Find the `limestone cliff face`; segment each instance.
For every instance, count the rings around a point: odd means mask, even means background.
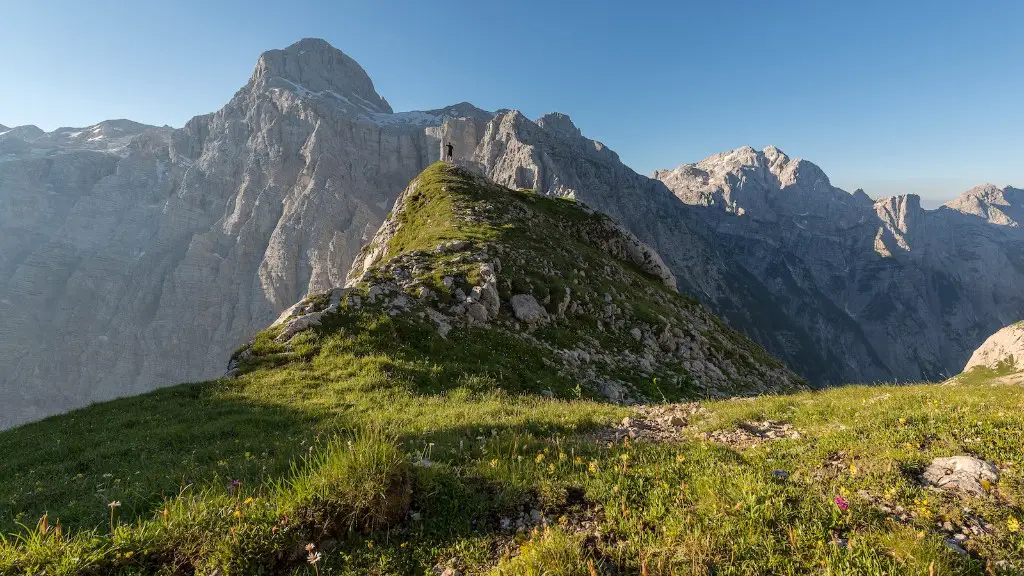
[[[284,50],[273,50],[261,56],[251,79],[219,112],[193,118],[182,130],[160,129],[122,121],[46,133],[29,126],[0,133],[0,308],[0,428],[94,402],[178,382],[219,376],[230,352],[306,293],[342,284],[354,256],[379,227],[400,190],[427,165],[439,158],[442,139],[455,141],[457,155],[469,155],[490,114],[466,104],[440,110],[394,114],[359,64],[321,40],[304,40]]]
[[[1024,322],[1019,322],[1000,330],[988,338],[972,354],[963,371],[967,372],[979,367],[1015,372],[1024,371]]]

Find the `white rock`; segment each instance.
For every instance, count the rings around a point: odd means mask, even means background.
[[[994,485],[999,479],[998,469],[991,463],[969,456],[956,456],[945,458],[937,458],[933,460],[923,473],[923,479],[929,484],[943,490],[961,492],[969,495],[982,496],[988,493],[982,484],[983,480]]]
[[[513,295],[510,301],[515,317],[521,321],[531,324],[539,322],[547,317],[547,312],[537,301],[532,295],[524,294]]]

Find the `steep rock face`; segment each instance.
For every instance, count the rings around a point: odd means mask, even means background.
[[[231,351],[303,294],[342,283],[353,257],[379,226],[404,185],[440,154],[441,140],[454,140],[458,156],[468,155],[490,115],[465,103],[441,110],[394,114],[356,62],[320,40],[304,40],[286,49],[263,54],[250,81],[217,113],[196,117],[180,130],[158,129],[124,121],[107,122],[85,129],[61,129],[47,134],[33,127],[15,128],[0,136],[0,305],[5,330],[0,333],[0,428],[96,401],[136,393],[172,383],[218,375]]]
[[[1001,329],[991,336],[973,352],[963,371],[966,372],[979,367],[999,370],[1020,371],[1024,370],[1024,322],[1019,322]]]
[[[861,190],[851,194],[832,186],[819,168],[803,160],[791,160],[772,146],[760,152],[746,147],[654,175],[715,229],[720,244],[727,246],[732,257],[780,298],[792,301],[789,314],[799,317],[801,309],[832,310],[827,323],[807,324],[817,344],[843,360],[842,381],[894,378],[904,380],[940,378],[956,373],[983,336],[1024,314],[1024,297],[1019,288],[1024,280],[1024,267],[1019,256],[1024,238],[1014,219],[1024,205],[1019,190],[979,186],[938,210],[924,210],[915,194],[871,201]]]

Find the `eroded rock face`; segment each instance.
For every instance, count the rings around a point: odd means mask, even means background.
[[[984,336],[1024,316],[1024,259],[1024,230],[1018,225],[1024,210],[1024,192],[1011,188],[977,187],[937,210],[924,210],[917,195],[906,195],[872,201],[862,190],[851,194],[832,186],[821,170],[805,160],[793,160],[772,146],[761,151],[746,147],[654,174],[715,231],[715,240],[725,256],[748,272],[777,305],[780,315],[790,319],[796,330],[782,329],[775,341],[748,329],[768,350],[788,359],[778,346],[801,350],[810,341],[837,369],[811,365],[801,372],[819,382],[941,379],[957,373]],[[655,244],[663,256],[667,249]]]

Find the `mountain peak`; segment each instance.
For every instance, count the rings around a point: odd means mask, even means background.
[[[1004,188],[1000,188],[992,184],[982,184],[971,188],[943,206],[962,213],[980,217],[994,224],[1014,226],[1024,225],[1024,191],[1008,186]]]
[[[372,81],[364,69],[353,59],[322,39],[308,38],[299,41],[285,48],[267,51],[260,56],[250,83],[270,82],[276,77],[291,83],[294,88],[314,93],[331,92],[346,98],[355,99],[353,103],[374,112],[393,113],[392,107],[376,91]]]
[[[568,115],[557,112],[553,112],[545,114],[536,120],[536,124],[547,130],[563,136],[577,138],[582,136],[580,129],[576,126]]]

